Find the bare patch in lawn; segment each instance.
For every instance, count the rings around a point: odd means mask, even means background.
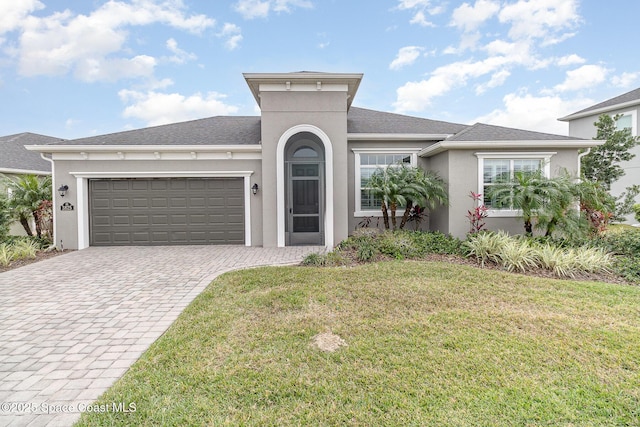
[[[323,351],[330,352],[334,352],[338,350],[341,346],[348,346],[344,339],[337,335],[330,332],[326,332],[317,335],[312,338],[313,345]]]

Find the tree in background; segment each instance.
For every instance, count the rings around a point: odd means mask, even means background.
[[[14,179],[5,179],[5,186],[10,189],[10,194],[8,202],[13,217],[19,221],[29,236],[33,236],[42,237],[41,219],[39,213],[43,201],[52,201],[52,186],[51,177],[48,176],[41,178],[35,175],[23,175]],[[35,233],[31,229],[31,220],[33,220],[35,225]]]
[[[616,128],[616,122],[620,117],[620,115],[613,117],[603,113],[594,124],[597,128],[597,134],[595,139],[607,141],[602,145],[592,148],[590,152],[582,158],[582,165],[581,167],[583,178],[590,181],[599,182],[607,192],[609,191],[612,183],[616,181],[626,173],[619,164],[622,161],[629,161],[636,156],[629,151],[640,143],[640,138],[632,136],[630,129],[626,128],[621,130]]]

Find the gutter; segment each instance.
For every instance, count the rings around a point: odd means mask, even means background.
[[[57,211],[55,203],[56,186],[55,183],[55,175],[54,171],[55,165],[54,160],[46,156],[44,152],[41,152],[40,155],[42,159],[46,161],[51,163],[51,170],[52,184],[51,182],[52,190],[52,221],[53,227],[52,231],[53,235],[52,236],[53,242],[52,246],[58,249],[62,248],[62,242],[60,242],[60,248],[58,248],[57,243],[57,234],[56,230],[57,220]]]
[[[604,144],[606,141],[598,140],[521,140],[517,141],[441,141],[418,152],[419,157],[429,157],[451,150],[461,150],[484,149],[494,150],[513,149],[528,149],[526,150],[538,149],[575,148],[574,149],[595,147]]]

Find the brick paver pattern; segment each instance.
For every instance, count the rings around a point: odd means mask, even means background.
[[[293,264],[300,261],[307,253],[323,251],[318,247],[258,248],[234,246],[177,246],[173,247],[125,247],[91,248],[62,255],[0,274],[0,406],[0,426],[67,426],[77,421],[83,408],[90,404],[112,385],[175,320],[186,306],[218,275],[228,271],[255,266]]]

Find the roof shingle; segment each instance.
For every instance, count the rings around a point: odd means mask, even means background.
[[[0,169],[7,171],[15,170],[22,171],[29,171],[47,173],[51,173],[51,163],[41,158],[40,153],[28,151],[25,147],[27,145],[43,145],[61,142],[63,139],[30,133],[21,133],[19,134],[10,135],[0,137],[0,149],[2,154],[0,157]]]

